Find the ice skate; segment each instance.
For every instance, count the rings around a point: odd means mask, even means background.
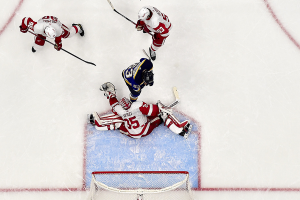
[[[179,135],[183,136],[186,140],[191,132],[192,126],[190,123],[189,123],[187,123],[184,127],[182,131]]]
[[[156,55],[155,51],[152,51],[150,47],[149,50],[149,52],[150,56],[153,61],[156,59]]]
[[[76,25],[80,27],[80,31],[79,32],[80,36],[84,36],[84,32],[83,28],[81,24],[77,24],[73,23],[72,26],[76,26]]]
[[[95,119],[93,115],[94,114],[88,114],[87,117],[87,119],[90,124],[95,125]]]
[[[33,46],[32,48],[32,52],[35,53],[36,51]]]

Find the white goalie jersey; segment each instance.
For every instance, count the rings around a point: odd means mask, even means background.
[[[114,106],[114,111],[120,116],[121,116],[125,123],[124,124],[127,129],[128,130],[131,137],[136,137],[138,138],[147,133],[148,130],[150,125],[148,122],[147,116],[141,112],[140,108],[144,106],[152,106],[145,103],[141,101],[137,102],[133,102],[131,106],[128,110],[123,109],[121,105],[117,104],[119,105]],[[149,115],[152,111],[148,111],[150,112]]]

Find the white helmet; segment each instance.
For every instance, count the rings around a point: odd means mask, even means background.
[[[49,25],[50,26],[46,26],[45,29],[45,33],[47,36],[48,37],[52,39],[56,37],[56,31],[53,27]]]
[[[144,7],[141,9],[140,10],[138,14],[138,19],[141,20],[146,20],[149,16],[150,18],[151,12],[148,8]]]

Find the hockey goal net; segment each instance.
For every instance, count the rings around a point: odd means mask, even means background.
[[[190,187],[189,177],[189,173],[185,171],[110,171],[102,172],[92,172],[92,178],[90,186],[90,192],[87,200],[111,200],[115,199],[124,200],[193,200]]]

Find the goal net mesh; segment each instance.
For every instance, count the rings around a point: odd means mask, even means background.
[[[119,172],[113,171],[115,172],[92,172],[92,178],[88,200],[109,200],[113,199],[128,200],[161,200],[159,199],[168,200],[193,200],[190,187],[189,176],[188,172],[182,171],[151,171]]]

